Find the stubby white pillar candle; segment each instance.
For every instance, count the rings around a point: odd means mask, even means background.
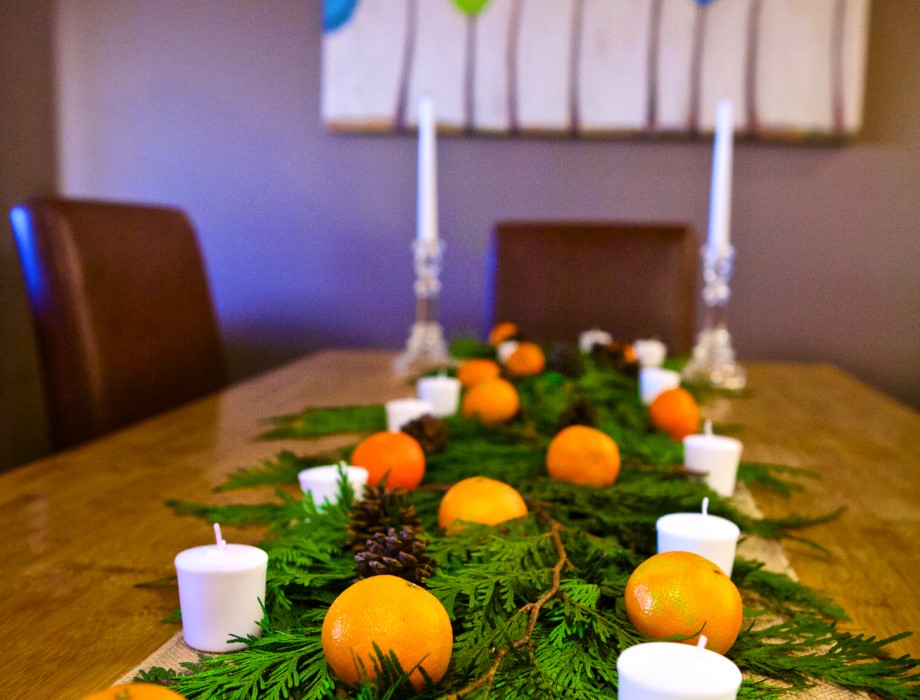
[[[582,332],[579,337],[579,348],[582,353],[589,353],[595,345],[609,346],[613,340],[611,333],[596,328]]]
[[[618,700],[735,700],[742,682],[742,675],[739,668],[729,659],[705,648],[706,637],[701,635],[699,644],[695,646],[673,642],[655,642],[639,644],[624,650],[617,659],[618,682]]]
[[[416,388],[419,399],[430,403],[432,407],[431,414],[439,418],[455,414],[458,408],[462,384],[458,379],[442,375],[421,377],[417,381]]]
[[[660,367],[663,363],[667,354],[667,346],[659,340],[655,339],[639,339],[634,341],[633,346],[640,367]]]
[[[712,434],[712,421],[706,420],[704,433],[689,435],[683,439],[684,455],[684,466],[688,471],[701,475],[706,484],[721,496],[729,497],[734,494],[737,479],[737,475],[743,444],[738,439]]]
[[[710,203],[710,215],[707,240],[707,246],[714,252],[726,252],[730,245],[729,234],[731,202],[733,134],[732,107],[730,100],[723,98],[717,103],[713,153],[713,162]]]
[[[433,414],[434,408],[432,402],[417,398],[406,398],[402,399],[397,399],[386,402],[385,407],[387,418],[388,430],[395,432],[401,430],[404,425],[426,414]]]
[[[431,241],[438,239],[436,139],[436,123],[433,104],[429,97],[421,97],[418,106],[418,154],[417,177],[417,239]]]
[[[681,376],[678,372],[658,367],[644,367],[639,369],[639,390],[642,403],[650,405],[659,394],[667,390],[679,387],[681,382]]]
[[[368,470],[362,467],[347,465],[323,465],[302,470],[298,474],[298,479],[302,490],[305,494],[310,493],[315,505],[322,506],[327,503],[335,505],[338,501],[340,490],[340,470],[354,491],[356,499],[362,499],[364,487],[367,483],[369,474]]]
[[[656,521],[658,553],[673,551],[686,551],[700,555],[719,566],[727,576],[731,577],[740,530],[736,524],[724,518],[708,514],[708,498],[704,498],[701,513],[674,513],[663,516]]]
[[[239,642],[227,643],[231,636],[260,636],[261,630],[258,623],[263,617],[260,600],[264,602],[268,556],[265,551],[248,545],[228,544],[222,539],[219,525],[215,524],[216,544],[191,548],[180,552],[175,558],[184,638],[187,645],[199,651],[212,652],[226,652],[245,648],[246,644]]]

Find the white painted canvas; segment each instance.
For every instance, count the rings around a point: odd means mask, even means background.
[[[717,100],[727,96],[733,101],[736,130],[750,137],[767,139],[842,138],[858,132],[861,127],[870,0],[324,0],[322,116],[329,129],[397,131],[415,128],[415,106],[422,95],[432,97],[441,130],[488,134],[633,135],[691,135],[712,131]]]

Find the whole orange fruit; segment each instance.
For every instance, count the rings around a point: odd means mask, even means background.
[[[350,460],[351,465],[364,467],[369,471],[368,483],[374,485],[380,482],[386,474],[388,487],[401,487],[413,490],[421,481],[425,472],[425,456],[422,448],[416,439],[404,432],[381,431],[368,436],[357,445],[352,453]]]
[[[333,602],[327,611],[322,625],[321,642],[328,663],[339,678],[350,685],[376,677],[374,643],[385,656],[394,652],[403,670],[410,673],[409,679],[416,690],[421,690],[425,684],[420,666],[435,684],[443,677],[450,659],[453,641],[451,622],[443,605],[433,594],[411,582],[391,575],[378,575],[359,581],[343,591]]]
[[[653,401],[649,408],[649,417],[652,423],[656,428],[665,432],[674,440],[681,440],[688,435],[696,433],[699,428],[701,415],[699,406],[691,393],[682,387],[678,387],[661,392]]]
[[[468,388],[463,396],[461,408],[464,417],[470,420],[476,419],[486,425],[495,425],[509,421],[516,416],[520,408],[520,398],[516,389],[509,381],[501,378],[495,378],[482,381]]]
[[[627,617],[640,633],[658,639],[679,635],[697,635],[685,643],[696,644],[701,630],[707,638],[707,649],[723,654],[732,646],[740,631],[742,623],[742,599],[737,587],[719,567],[703,557],[690,552],[672,551],[654,555],[638,566],[627,581],[625,592]]]
[[[581,425],[572,425],[561,430],[551,441],[547,449],[546,458],[547,471],[550,477],[557,480],[601,487],[611,486],[617,479],[620,471],[621,459],[618,446],[612,437],[595,428]]]
[[[505,341],[513,338],[519,334],[519,328],[517,324],[512,322],[505,321],[496,323],[491,330],[488,339],[488,343],[493,346],[497,346]]]
[[[439,526],[448,530],[457,529],[462,525],[454,525],[458,520],[493,525],[526,515],[528,511],[525,501],[518,491],[506,483],[485,477],[477,476],[459,481],[449,488],[442,498],[439,508],[438,517]]]
[[[183,700],[184,696],[166,687],[150,683],[129,683],[115,686],[85,696],[80,700]]]
[[[527,341],[521,341],[505,362],[504,367],[508,375],[516,377],[531,376],[541,373],[546,368],[546,357],[540,346],[535,343]]]
[[[483,380],[496,378],[500,376],[501,372],[501,368],[497,362],[491,359],[485,358],[472,358],[463,362],[457,370],[457,377],[464,386],[471,386]]]

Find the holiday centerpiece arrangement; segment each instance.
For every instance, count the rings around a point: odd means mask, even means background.
[[[229,476],[221,491],[274,485],[276,497],[262,504],[211,505],[172,501],[175,512],[218,522],[265,528],[264,594],[256,630],[227,635],[229,653],[206,653],[178,669],[144,668],[137,680],[162,684],[187,698],[562,698],[689,697],[780,698],[822,682],[887,698],[914,698],[920,690],[920,660],[886,654],[890,641],[838,630],[845,613],[827,597],[734,552],[738,536],[806,541],[798,529],[838,514],[768,520],[749,513],[731,495],[736,480],[790,492],[805,473],[788,467],[740,462],[740,444],[714,425],[704,432],[697,396],[682,386],[669,386],[669,374],[646,373],[641,393],[639,372],[660,368],[661,349],[588,334],[577,347],[547,347],[520,337],[512,324],[499,324],[487,342],[455,341],[450,353],[461,362],[420,380],[413,403],[308,409],[298,414],[272,418],[264,439],[304,437],[304,454],[288,452]],[[333,434],[354,434],[353,444],[331,453],[311,454],[309,439]],[[218,531],[210,560],[228,556]]]

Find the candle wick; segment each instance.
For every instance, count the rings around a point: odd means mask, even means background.
[[[219,523],[214,523],[214,529],[217,546],[221,549],[226,549],[226,540],[222,539],[221,530]]]
[[[708,511],[709,499],[708,497],[704,497],[702,504],[702,513],[704,516],[708,516]]]
[[[713,427],[711,419],[706,419],[704,426],[705,434],[709,436],[713,435]]]
[[[706,648],[708,641],[707,637],[706,636],[701,634],[698,641],[697,646],[697,648],[704,649]]]

